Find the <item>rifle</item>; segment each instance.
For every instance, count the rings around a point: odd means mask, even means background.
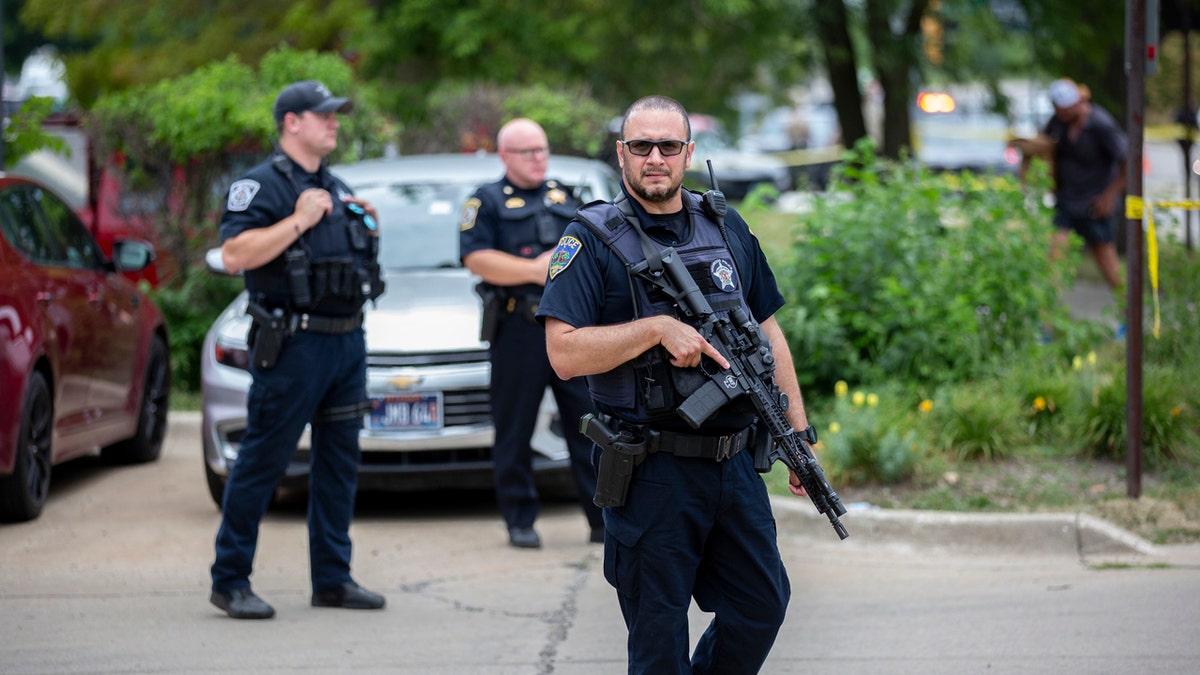
[[[774,379],[775,360],[769,343],[758,324],[739,306],[730,311],[728,318],[717,316],[672,246],[661,251],[665,277],[654,282],[669,293],[684,313],[700,322],[699,332],[729,361],[729,368],[708,370],[703,360],[698,369],[708,377],[705,383],[684,401],[677,411],[693,428],[697,428],[727,402],[744,395],[750,399],[772,440],[767,461],[758,470],[765,473],[775,461],[782,461],[798,478],[819,513],[826,515],[841,540],[850,536],[838,517],[847,513],[839,497],[829,484],[808,443],[797,434],[785,417],[788,401],[786,394],[778,389]],[[710,200],[706,193],[705,206],[713,205],[719,222],[723,225],[724,199],[717,189],[710,161],[709,170],[717,198]]]

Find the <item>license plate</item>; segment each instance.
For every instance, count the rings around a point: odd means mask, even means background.
[[[368,429],[384,431],[429,430],[441,429],[443,425],[442,392],[392,395],[371,399],[372,410],[367,421]]]

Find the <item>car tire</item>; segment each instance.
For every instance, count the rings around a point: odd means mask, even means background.
[[[102,459],[113,464],[129,464],[150,462],[159,458],[166,431],[170,389],[170,376],[169,357],[165,341],[156,335],[152,340],[146,363],[145,381],[138,413],[138,424],[134,436],[102,449]]]
[[[13,470],[12,474],[0,478],[0,521],[17,522],[35,519],[41,514],[46,501],[52,464],[53,401],[49,385],[41,373],[35,371],[29,379],[23,402]]]

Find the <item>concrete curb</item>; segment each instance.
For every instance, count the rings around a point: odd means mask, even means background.
[[[1159,549],[1137,535],[1090,515],[1081,513],[1042,513],[1020,514],[966,513],[868,508],[851,510],[840,519],[851,535],[847,542],[864,545],[880,545],[918,550],[940,549],[948,551],[987,554],[1011,553],[1073,556],[1083,559],[1130,556],[1159,556]],[[806,498],[772,497],[773,506],[780,533],[836,543],[838,539],[825,516],[818,514]]]

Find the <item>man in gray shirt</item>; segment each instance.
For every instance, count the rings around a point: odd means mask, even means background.
[[[1056,230],[1051,243],[1051,256],[1061,257],[1073,230],[1083,238],[1107,284],[1116,294],[1121,284],[1120,265],[1115,244],[1117,201],[1126,186],[1127,138],[1111,114],[1090,101],[1090,91],[1066,78],[1054,81],[1049,88],[1049,96],[1056,112],[1042,132],[1054,141],[1054,171],[1056,198],[1054,222]]]

